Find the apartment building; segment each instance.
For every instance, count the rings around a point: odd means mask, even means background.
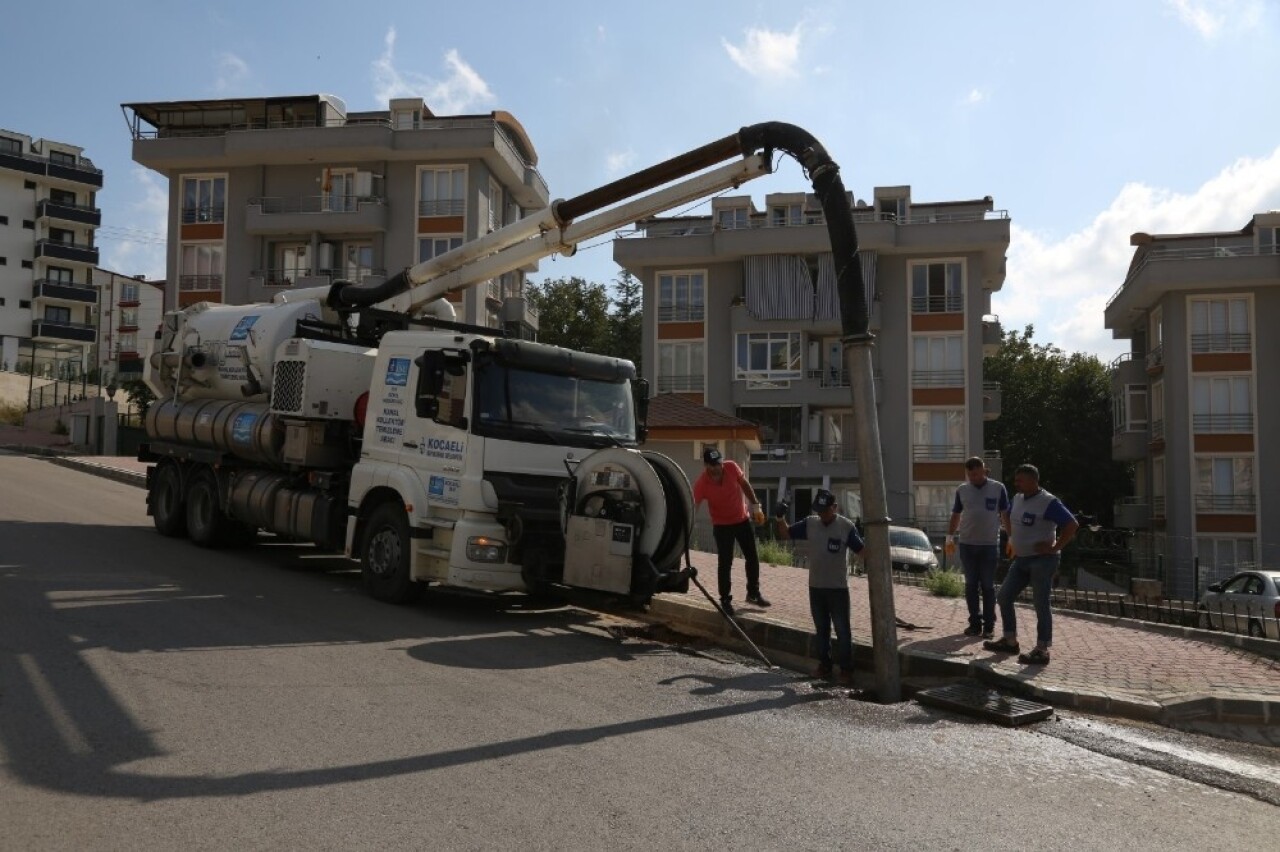
[[[1114,411],[1113,459],[1134,463],[1134,494],[1116,506],[1116,525],[1135,530],[1134,551],[1144,575],[1164,579],[1167,594],[1194,598],[1208,584],[1249,565],[1280,565],[1280,535],[1266,531],[1280,529],[1280,457],[1262,448],[1260,438],[1280,424],[1280,336],[1258,334],[1271,319],[1280,319],[1280,211],[1256,215],[1239,231],[1158,235],[1135,233],[1130,240],[1135,250],[1126,278],[1105,308],[1105,324],[1116,339],[1130,340],[1130,351],[1111,364]]]
[[[283,289],[325,285],[337,279],[373,282],[474,239],[547,205],[549,190],[536,168],[537,155],[521,124],[509,113],[437,117],[420,98],[392,99],[385,111],[349,112],[341,99],[327,94],[305,96],[123,104],[132,130],[134,160],[169,178],[168,304],[182,307],[202,300],[236,304],[269,300]],[[529,337],[536,331],[537,316],[524,300],[524,280],[532,265],[453,296],[459,319]]]
[[[151,354],[165,309],[165,282],[147,280],[143,275],[129,276],[98,268],[93,273],[93,281],[100,293],[98,364],[103,385],[114,384],[118,386],[125,381],[142,378],[144,360]]]
[[[0,369],[15,370],[33,363],[36,374],[61,378],[79,378],[94,366],[95,321],[98,296],[90,277],[100,255],[93,236],[101,223],[101,212],[96,206],[96,194],[103,184],[103,173],[75,146],[0,129]]]
[[[713,199],[711,216],[648,219],[614,243],[614,259],[643,283],[646,321],[642,354],[646,375],[657,393],[670,392],[759,425],[763,447],[753,454],[749,477],[768,505],[785,496],[799,515],[807,514],[813,492],[821,486],[841,494],[846,511],[860,515],[859,469],[854,446],[852,395],[844,368],[836,277],[822,213],[814,198],[802,192],[768,194],[762,210],[746,195]],[[877,336],[872,362],[890,516],[943,535],[966,457],[985,454],[997,478],[1001,475],[997,449],[984,445],[984,422],[999,416],[999,386],[983,381],[983,356],[999,347],[1001,327],[991,312],[991,296],[1003,286],[1009,231],[1008,213],[994,209],[992,198],[927,203],[913,201],[910,186],[876,187],[872,202],[856,201],[855,215],[872,330]]]

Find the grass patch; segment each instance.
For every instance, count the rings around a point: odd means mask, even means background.
[[[926,575],[923,586],[936,596],[949,597],[959,597],[964,594],[965,580],[959,572],[952,570],[930,570]]]
[[[782,541],[765,539],[757,541],[757,548],[759,560],[763,563],[782,565],[794,565],[794,550],[790,544]]]
[[[0,424],[19,426],[23,426],[26,410],[25,405],[16,403],[4,402],[0,402]]]

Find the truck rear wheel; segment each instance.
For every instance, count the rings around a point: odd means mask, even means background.
[[[363,584],[368,593],[377,600],[398,604],[410,603],[421,595],[424,584],[410,580],[411,541],[408,521],[403,509],[397,504],[388,502],[378,506],[372,513],[367,523],[363,540],[361,564]]]
[[[190,539],[198,546],[209,548],[219,547],[230,543],[226,534],[229,532],[228,520],[220,507],[217,482],[212,472],[206,470],[195,474],[190,483],[186,493],[186,526]]]
[[[181,537],[186,535],[186,506],[183,493],[181,474],[177,464],[171,461],[163,461],[156,469],[152,477],[150,491],[148,498],[155,528],[160,534],[170,537]]]

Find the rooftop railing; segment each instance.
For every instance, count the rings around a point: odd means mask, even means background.
[[[809,225],[820,226],[826,224],[823,215],[807,213],[802,223],[792,220],[771,220],[765,212],[745,221],[715,224],[709,216],[695,219],[674,220],[660,219],[637,225],[633,228],[617,232],[616,236],[621,239],[652,237],[706,235],[720,231],[793,228]],[[915,213],[900,218],[896,214],[854,210],[853,220],[857,224],[881,222],[911,225],[962,223],[1009,219],[1008,210],[937,214]]]
[[[1149,248],[1138,263],[1131,269],[1122,283],[1108,300],[1106,307],[1109,308],[1131,282],[1151,263],[1178,261],[1268,256],[1280,253],[1280,246],[1272,245],[1255,246],[1251,243],[1247,243],[1219,246],[1182,247],[1162,246],[1154,246]]]

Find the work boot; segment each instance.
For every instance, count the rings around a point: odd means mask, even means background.
[[[732,616],[735,615],[735,610],[731,602],[731,599],[725,598],[720,601],[721,609],[728,615]]]
[[[981,635],[982,631],[980,627],[976,625],[970,625],[963,631],[964,635],[969,636],[976,636]]]
[[[746,599],[748,603],[752,604],[759,607],[766,608],[771,606],[771,602],[766,599],[758,592],[748,595]]]
[[[831,677],[832,673],[832,668],[830,664],[819,664],[812,673],[811,677],[818,679],[827,679]]]

